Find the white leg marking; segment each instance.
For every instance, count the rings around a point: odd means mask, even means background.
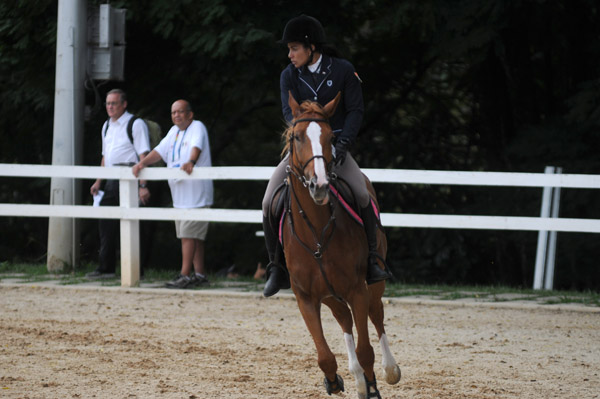
[[[354,340],[352,335],[344,332],[344,338],[348,355],[349,364],[349,368],[350,372],[354,375],[357,387],[358,394],[359,398],[367,398],[367,388],[366,383],[364,379],[364,371],[358,361],[356,354],[356,349]]]
[[[307,128],[307,136],[310,140],[313,153],[313,156],[322,156],[323,154],[322,147],[320,142],[321,130],[320,126],[315,122],[311,122]],[[314,170],[317,177],[317,185],[321,186],[327,183],[327,178],[323,158],[314,158]]]
[[[395,384],[400,381],[401,375],[400,369],[395,360],[391,352],[386,334],[384,333],[381,337],[379,341],[382,353],[382,365],[386,381],[389,384]]]

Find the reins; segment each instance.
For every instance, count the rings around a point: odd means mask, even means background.
[[[320,236],[306,214],[293,186],[290,181],[292,196],[288,196],[288,211],[290,215],[289,220],[292,234],[305,250],[313,256],[317,262],[322,276],[332,296],[341,302],[345,302],[335,291],[326,275],[323,265],[323,255],[331,240],[335,231],[335,204],[330,199],[330,210],[331,214],[327,222],[321,231]],[[296,203],[299,209],[299,213],[310,230],[316,245],[316,250],[311,249],[309,245],[302,241],[296,232],[291,211],[291,197],[293,196]],[[321,155],[314,156],[304,163],[300,162],[300,174],[293,169],[297,167],[294,162],[293,140],[296,136],[292,133],[290,136],[290,164],[287,165],[286,170],[287,174],[295,177],[302,183],[304,187],[307,187],[307,182],[304,176],[304,170],[309,163],[317,158],[326,159]],[[323,122],[328,123],[328,120],[323,118],[302,118],[293,121],[293,126],[301,122]],[[329,163],[326,162],[326,169],[329,169]],[[328,229],[330,229],[329,235],[325,236]],[[330,180],[336,174],[330,174]]]

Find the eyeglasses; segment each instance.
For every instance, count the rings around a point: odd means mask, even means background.
[[[104,102],[105,106],[116,106],[122,103],[123,102],[105,102],[105,104]]]

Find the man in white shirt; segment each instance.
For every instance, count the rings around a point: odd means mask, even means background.
[[[212,165],[207,131],[205,126],[202,122],[193,119],[194,115],[188,100],[178,100],[171,106],[171,116],[174,124],[165,137],[149,154],[133,167],[132,172],[137,177],[141,169],[163,159],[169,168],[178,168],[189,174],[193,173],[193,168],[199,166],[208,167]],[[173,280],[165,284],[169,288],[188,288],[207,283],[204,261],[204,243],[208,228],[208,222],[196,221],[183,221],[179,220],[175,222],[177,237],[181,239],[182,249],[182,266],[180,274]],[[213,203],[213,185],[212,180],[169,179],[174,208],[195,208],[210,207]]]
[[[133,165],[146,156],[150,150],[149,134],[147,124],[141,119],[134,120],[132,127],[131,140],[127,131],[128,124],[133,115],[126,111],[127,101],[125,92],[119,89],[115,89],[107,92],[106,103],[106,108],[109,118],[104,124],[101,131],[102,139],[102,155],[101,166],[120,166]],[[87,274],[87,278],[110,278],[115,276],[116,253],[119,228],[119,221],[114,219],[99,219],[100,246],[99,265],[95,271]],[[119,180],[107,180],[104,185],[100,206],[119,206]],[[150,192],[147,187],[147,181],[140,181],[139,188],[139,196],[141,204],[146,204],[150,198]],[[101,192],[102,179],[97,179],[90,188],[91,196],[97,196]]]

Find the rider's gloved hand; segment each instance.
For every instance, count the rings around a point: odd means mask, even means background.
[[[336,143],[335,146],[335,151],[336,155],[335,162],[336,165],[342,165],[345,161],[351,141],[345,138],[338,138]]]

